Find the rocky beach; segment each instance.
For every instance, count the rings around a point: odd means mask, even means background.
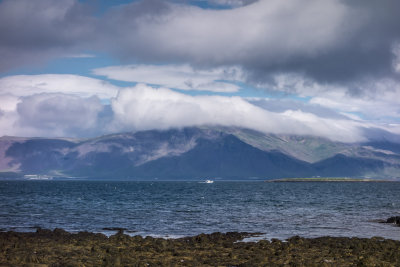
[[[234,232],[205,234],[176,239],[168,239],[125,235],[122,230],[108,237],[102,234],[86,232],[70,233],[60,229],[48,230],[39,228],[34,232],[30,233],[12,232],[0,232],[0,266],[50,266],[54,267],[59,266],[400,266],[400,241],[385,239],[379,237],[365,238],[332,237],[304,238],[296,236],[286,240],[260,240],[256,242],[243,242],[244,238],[251,237],[258,234]]]

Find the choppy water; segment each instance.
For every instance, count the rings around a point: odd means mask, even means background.
[[[126,182],[92,181],[0,181],[0,226],[1,230],[32,231],[35,226],[52,229],[58,227],[73,232],[86,230],[109,233],[102,228],[113,227],[121,227],[130,230],[133,234],[176,237],[203,233],[236,231],[259,232],[265,233],[264,238],[274,238],[285,239],[294,235],[307,237],[328,236],[349,236],[367,237],[378,236],[400,240],[400,227],[378,223],[373,220],[383,219],[400,214],[400,183],[347,183],[343,182],[277,183],[251,182],[216,182],[212,184],[193,182]]]

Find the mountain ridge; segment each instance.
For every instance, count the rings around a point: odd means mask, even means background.
[[[44,175],[54,177],[68,177],[118,179],[141,179],[145,180],[164,179],[204,179],[208,177],[218,177],[222,179],[266,179],[321,176],[332,177],[398,178],[400,171],[400,145],[386,141],[349,144],[331,141],[319,137],[267,134],[247,129],[231,127],[210,127],[203,126],[178,129],[141,131],[134,133],[121,133],[86,139],[58,138],[30,138],[4,137],[0,138],[0,177],[32,175]]]

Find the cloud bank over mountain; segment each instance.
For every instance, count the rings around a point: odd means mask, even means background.
[[[134,87],[120,89],[116,97],[111,98],[111,105],[103,105],[98,96],[85,97],[86,93],[82,92],[82,96],[49,92],[20,97],[4,97],[2,105],[9,107],[2,111],[0,118],[2,124],[3,134],[10,135],[39,136],[90,136],[125,131],[137,131],[141,130],[177,128],[192,126],[209,125],[235,126],[253,129],[263,132],[322,136],[335,140],[347,142],[361,141],[365,140],[361,129],[374,126],[365,122],[352,120],[345,116],[321,117],[311,111],[302,111],[300,106],[295,109],[285,108],[281,110],[267,110],[261,105],[237,96],[228,96],[206,95],[191,96],[166,88],[154,88],[143,84],[139,84]]]
[[[100,2],[69,0],[2,0],[0,4],[0,107],[0,135],[45,136],[70,136],[83,137],[116,132],[191,126],[206,124],[247,127],[265,132],[324,136],[334,140],[353,142],[364,140],[366,129],[378,129],[400,134],[400,2],[395,0],[372,1],[308,0],[259,0],[163,1],[159,0]],[[68,60],[83,69],[79,62],[91,62],[82,73],[72,67],[61,72],[47,67]],[[106,57],[112,59],[108,65],[104,63]]]

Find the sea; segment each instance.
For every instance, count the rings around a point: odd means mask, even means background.
[[[123,228],[126,234],[170,238],[175,238],[213,232],[259,232],[259,239],[270,239],[275,238],[283,240],[296,235],[306,237],[336,236],[369,238],[376,236],[400,241],[400,227],[378,222],[393,216],[400,216],[400,182],[274,182],[218,181],[211,183],[192,181],[147,182],[129,181],[74,181],[0,181],[0,231],[34,232],[37,227],[49,229],[62,228],[70,232],[90,231],[110,235],[114,234],[116,228]]]

